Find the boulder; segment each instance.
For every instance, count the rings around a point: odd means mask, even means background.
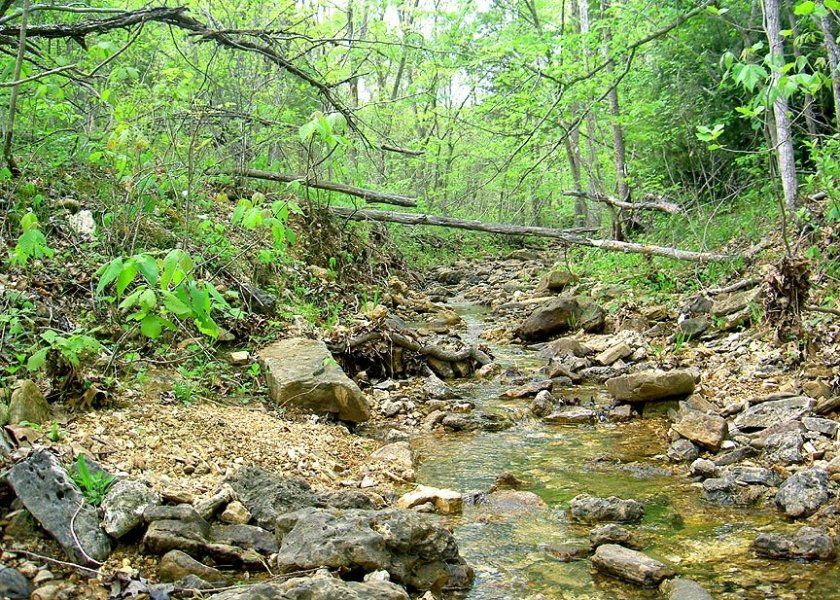
[[[537,292],[558,292],[562,291],[568,286],[576,283],[579,279],[577,275],[567,270],[558,269],[545,274],[541,279],[539,284],[536,289]]]
[[[533,492],[510,489],[498,489],[479,498],[477,503],[483,509],[489,512],[508,515],[533,512],[545,509],[547,505],[540,496]]]
[[[764,449],[769,461],[779,464],[784,465],[798,464],[803,462],[804,458],[803,453],[803,448],[805,441],[801,427],[797,427],[769,435],[764,442]]]
[[[176,550],[171,550],[162,557],[158,569],[159,580],[165,582],[179,582],[192,575],[212,584],[227,584],[227,578],[221,571],[203,564],[182,551]]]
[[[597,331],[603,328],[605,320],[605,313],[603,309],[591,301],[571,296],[562,296],[550,300],[537,307],[515,332],[522,340],[535,341],[541,341],[558,334],[572,330],[581,329],[588,331]]]
[[[696,446],[690,441],[687,439],[681,438],[674,441],[669,447],[666,454],[671,461],[676,462],[689,462],[698,459],[699,452]]]
[[[590,532],[589,537],[590,545],[593,549],[605,544],[616,544],[634,549],[640,549],[641,546],[632,532],[614,522],[594,528]]]
[[[572,499],[570,506],[570,513],[573,520],[588,523],[609,521],[614,522],[637,522],[641,520],[644,514],[644,506],[640,502],[630,499],[623,499],[613,496],[606,498],[602,498],[581,494]]]
[[[271,554],[277,552],[278,548],[275,537],[273,533],[259,527],[245,524],[215,524],[211,526],[210,538],[211,542],[253,550],[262,554]]]
[[[501,394],[501,397],[507,399],[516,399],[525,398],[531,396],[536,396],[539,392],[550,390],[554,384],[550,378],[542,380],[529,382],[516,388],[511,389],[506,391]]]
[[[229,524],[247,524],[251,519],[251,515],[247,508],[239,501],[233,501],[226,507],[219,517],[222,522]]]
[[[728,434],[728,428],[727,421],[718,415],[708,414],[698,411],[690,410],[684,412],[677,422],[673,425],[673,429],[685,438],[709,449],[717,451]]]
[[[370,456],[370,458],[395,470],[403,472],[411,471],[413,475],[414,461],[413,453],[409,442],[405,441],[399,441],[384,446],[374,451]]]
[[[599,572],[636,584],[648,587],[654,587],[664,580],[673,577],[676,573],[670,567],[640,552],[614,544],[603,544],[597,548],[591,560],[592,564]]]
[[[701,458],[697,458],[690,466],[689,471],[692,476],[704,478],[715,477],[718,472],[718,467],[712,460]]]
[[[829,477],[827,471],[815,468],[811,468],[797,472],[786,480],[780,487],[775,497],[775,502],[778,508],[788,516],[794,518],[807,517],[815,513],[829,499],[828,490],[828,481]]]
[[[596,417],[595,411],[582,407],[570,406],[572,407],[562,407],[543,418],[543,422],[554,424],[581,424],[590,423],[594,421]]]
[[[373,500],[363,492],[354,490],[319,492],[313,490],[309,484],[302,479],[280,476],[258,467],[245,467],[237,472],[229,481],[241,502],[246,506],[256,524],[265,529],[273,529],[277,518],[281,514],[307,507],[361,508],[370,509],[375,507]]]
[[[752,405],[736,417],[732,423],[741,431],[762,430],[776,424],[798,419],[808,413],[813,408],[814,400],[804,396],[793,397],[767,401]]]
[[[463,509],[463,501],[461,493],[453,490],[435,488],[428,486],[420,485],[414,490],[405,494],[396,501],[396,508],[408,509],[429,503],[433,504],[437,513],[444,515],[451,515],[460,514]]]
[[[87,503],[81,491],[54,455],[42,449],[12,467],[7,476],[10,485],[24,506],[49,534],[56,539],[63,549],[75,562],[87,565],[92,563],[87,557],[103,563],[111,552],[110,538],[101,527],[96,509]]]
[[[659,589],[666,595],[667,600],[713,600],[712,595],[704,588],[696,582],[688,579],[680,578],[674,578],[663,582]]]
[[[622,342],[605,349],[594,357],[595,362],[601,365],[606,366],[611,365],[617,361],[625,358],[633,354],[633,349],[626,343]]]
[[[192,556],[199,556],[205,554],[209,543],[210,526],[191,505],[178,505],[176,506],[148,506],[144,512],[144,519],[150,523],[143,538],[143,547],[145,551],[152,554],[163,555],[173,550],[180,550]]]
[[[17,570],[0,564],[0,598],[7,598],[10,600],[25,600],[29,599],[32,592],[32,586],[27,578]]]
[[[758,555],[776,559],[832,560],[836,557],[834,540],[824,528],[806,527],[801,528],[792,535],[777,533],[764,533],[757,536],[753,544],[754,549]]]
[[[360,422],[368,420],[370,416],[370,408],[367,400],[356,384],[345,375],[322,341],[303,338],[291,338],[273,343],[259,352],[259,358],[265,369],[271,400],[279,406],[292,407],[320,414],[333,414],[343,421]]]
[[[702,485],[703,489],[703,499],[711,503],[721,506],[751,506],[763,498],[767,489],[762,486],[737,483],[734,477],[728,477],[712,477],[704,480]]]
[[[678,326],[678,332],[687,339],[692,339],[706,331],[709,325],[707,319],[703,317],[695,317],[693,318],[688,318],[680,322]]]
[[[418,590],[450,588],[455,589],[467,588],[472,584],[473,572],[460,556],[456,541],[450,532],[412,511],[389,509],[383,511],[308,508],[283,515],[278,519],[276,531],[280,547],[277,557],[278,566],[284,573],[323,567],[365,573],[381,570],[388,571],[392,580]]]
[[[237,587],[211,596],[209,600],[405,600],[409,600],[408,594],[398,585],[385,581],[358,582],[342,580],[331,576],[325,572],[318,572],[312,577],[293,578],[283,582],[269,582]]]
[[[20,382],[12,393],[9,406],[8,422],[12,424],[19,424],[25,422],[37,424],[42,424],[49,420],[51,415],[51,409],[42,392],[32,380],[27,379]]]
[[[647,370],[615,377],[606,381],[606,385],[609,392],[616,400],[627,402],[645,402],[689,395],[694,391],[695,386],[696,372],[689,370],[675,370],[671,371]]]
[[[552,410],[555,403],[555,399],[547,389],[539,392],[529,406],[529,410],[534,417],[543,417],[549,414]]]
[[[134,480],[124,479],[118,481],[111,486],[102,502],[103,518],[102,525],[107,534],[115,538],[120,539],[140,526],[143,522],[143,514],[147,506],[160,503],[160,497],[144,483]]]
[[[736,313],[745,309],[752,303],[757,301],[761,292],[760,286],[752,289],[722,294],[717,295],[714,299],[711,308],[711,314],[715,317],[721,317]]]

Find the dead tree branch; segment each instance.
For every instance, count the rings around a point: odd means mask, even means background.
[[[621,209],[634,210],[656,210],[665,212],[671,214],[676,214],[681,212],[680,206],[663,198],[658,197],[652,194],[645,195],[642,200],[631,202],[623,201],[609,195],[597,193],[592,193],[584,191],[566,191],[561,194],[565,196],[585,198],[604,203]]]

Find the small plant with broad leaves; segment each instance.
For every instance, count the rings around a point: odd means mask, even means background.
[[[291,201],[276,201],[268,204],[264,195],[259,192],[255,192],[250,199],[244,198],[239,200],[231,219],[233,224],[248,230],[266,229],[271,231],[275,249],[284,252],[288,245],[294,244],[296,240],[296,234],[288,225],[289,214],[294,213],[299,215],[303,214],[299,206]]]
[[[63,335],[53,330],[47,330],[41,333],[41,347],[30,356],[26,365],[28,370],[32,372],[40,370],[44,365],[48,355],[51,351],[55,353],[57,357],[70,371],[75,372],[79,370],[84,362],[94,359],[104,350],[104,346],[94,338],[89,335],[80,333],[68,335]]]
[[[110,487],[114,482],[116,478],[98,470],[91,471],[83,455],[79,454],[71,474],[73,481],[79,486],[85,499],[93,506],[100,506]]]
[[[235,318],[241,317],[241,311],[232,307],[211,283],[194,278],[195,263],[188,253],[180,249],[173,249],[162,259],[157,259],[147,253],[139,253],[129,257],[117,257],[101,268],[96,293],[101,297],[106,290],[111,290],[114,296],[103,296],[106,301],[115,302],[119,301],[118,308],[126,314],[127,321],[138,323],[142,334],[150,339],[158,339],[164,330],[177,330],[176,320],[191,321],[200,333],[216,339],[221,330],[213,316],[220,313]]]
[[[27,212],[21,219],[21,225],[22,233],[11,252],[10,261],[13,265],[24,267],[33,259],[39,259],[50,258],[54,256],[54,250],[48,246],[46,238],[40,227],[38,220],[35,214],[31,212]]]

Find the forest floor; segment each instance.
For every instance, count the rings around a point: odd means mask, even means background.
[[[60,508],[30,507],[19,486],[0,492],[0,524],[4,535],[0,594],[35,589],[34,598],[117,597],[186,595],[202,587],[219,599],[261,597],[245,583],[254,578],[271,582],[277,594],[318,589],[324,599],[340,592],[317,577],[288,577],[329,565],[352,581],[360,579],[359,569],[378,573],[352,589],[353,597],[403,597],[402,585],[418,596],[439,597],[474,580],[462,557],[408,543],[411,562],[390,546],[373,568],[344,552],[322,563],[308,554],[305,531],[298,532],[304,547],[285,548],[293,534],[268,543],[276,516],[290,509],[407,507],[443,515],[435,521],[470,550],[469,523],[488,523],[509,512],[552,512],[589,526],[570,530],[571,550],[565,542],[543,553],[554,558],[531,579],[587,561],[589,529],[601,520],[629,522],[628,529],[601,531],[605,541],[640,548],[631,538],[669,535],[657,516],[646,517],[638,532],[622,501],[606,498],[598,510],[572,495],[595,493],[657,504],[654,492],[607,477],[612,489],[578,480],[597,462],[637,464],[613,448],[603,458],[581,455],[568,482],[547,484],[522,463],[546,457],[546,449],[527,448],[509,464],[489,459],[479,478],[446,489],[422,488],[416,501],[409,496],[416,484],[449,484],[453,479],[435,474],[434,460],[452,461],[440,451],[494,438],[516,445],[536,430],[546,436],[612,439],[617,430],[641,447],[647,469],[665,469],[670,481],[684,482],[702,513],[703,502],[764,531],[765,539],[734,544],[744,577],[709,574],[696,558],[674,556],[688,547],[641,544],[658,561],[640,554],[610,556],[615,544],[593,544],[592,567],[618,579],[584,578],[591,586],[561,594],[527,581],[523,592],[499,587],[478,564],[473,598],[640,597],[621,581],[655,585],[678,574],[699,581],[717,597],[829,597],[834,570],[785,567],[777,582],[747,576],[779,559],[833,559],[838,522],[836,482],[840,475],[837,410],[840,405],[840,326],[834,314],[806,311],[789,335],[764,313],[780,305],[769,291],[789,290],[799,282],[778,279],[782,240],[770,239],[768,257],[734,274],[716,290],[655,291],[588,273],[570,273],[565,255],[536,248],[427,268],[423,284],[399,280],[399,272],[348,321],[327,330],[296,322],[276,337],[325,339],[338,362],[315,370],[315,381],[334,366],[355,380],[371,417],[356,425],[294,407],[294,398],[280,405],[264,376],[254,369],[261,349],[275,341],[258,336],[223,346],[209,361],[203,351],[153,357],[132,377],[110,387],[107,402],[95,408],[58,402],[38,427],[26,420],[5,427],[6,473],[46,448],[70,466],[78,455],[124,481],[143,483],[165,506],[191,505],[214,529],[187,535],[184,514],[148,515],[145,504],[129,507],[142,515],[102,566],[73,567],[62,548]],[[477,498],[484,507],[477,522],[451,517]],[[216,533],[224,526],[249,526],[245,541]],[[179,549],[205,562],[196,565],[170,553]],[[815,305],[832,292],[829,284],[807,301]],[[794,532],[785,522],[816,526],[815,530]],[[105,498],[105,519],[120,506]],[[551,484],[563,487],[567,496],[553,498]],[[662,372],[680,374],[678,382],[661,380]],[[450,359],[435,358],[427,349],[436,347]],[[383,337],[358,342],[360,336],[384,332]],[[447,574],[423,578],[434,566]]]

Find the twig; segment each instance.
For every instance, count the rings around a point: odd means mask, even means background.
[[[77,63],[72,64],[59,67],[30,76],[25,78],[7,82],[0,82],[0,87],[11,87],[34,81],[47,76],[59,73],[63,71],[75,68]]]
[[[85,559],[90,563],[101,567],[104,563],[98,561],[89,556],[85,550],[77,536],[74,526],[75,520],[78,514],[85,504],[83,500],[76,510],[70,522],[70,532],[76,545]]]
[[[803,308],[808,311],[829,314],[840,318],[840,310],[824,307],[813,305],[807,305]]]
[[[79,570],[97,576],[101,573],[97,570],[93,569],[75,563],[59,560],[32,552],[12,547],[6,549],[7,552],[19,554],[47,562]]]

